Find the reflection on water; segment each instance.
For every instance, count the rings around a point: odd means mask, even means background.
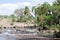
[[[11,30],[9,30],[7,29],[7,30],[3,30],[2,33],[0,34],[0,40],[17,40],[18,39],[12,38],[13,36],[17,36],[15,34],[11,34],[9,33]],[[10,38],[11,37],[11,38]]]
[[[10,36],[13,37],[11,35],[7,34],[8,35],[4,34],[0,34],[0,40],[18,40],[14,38],[10,38]]]
[[[32,30],[27,31],[23,31],[21,30],[17,31],[17,30],[5,29],[5,31],[4,29],[0,35],[0,40],[19,40],[17,39],[16,39],[16,35],[36,35],[38,33],[33,32],[29,32]]]
[[[17,40],[19,39],[11,38],[0,37],[0,40]]]
[[[6,40],[6,38],[2,37],[0,37],[0,40]]]

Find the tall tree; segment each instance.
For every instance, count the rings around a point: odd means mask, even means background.
[[[29,15],[30,9],[26,6],[24,10],[24,14],[27,15]]]
[[[59,6],[60,1],[59,3],[60,0],[57,0],[57,2],[54,2],[52,6],[52,11],[54,16],[56,16],[56,23],[60,24],[60,17],[59,19],[60,15],[60,4]]]
[[[22,17],[24,13],[24,9],[20,8],[22,9],[16,9],[15,12],[16,16],[17,16],[19,21],[22,21]]]
[[[15,10],[15,14],[18,16],[22,16],[24,13],[24,9],[20,8],[22,9],[17,9]]]

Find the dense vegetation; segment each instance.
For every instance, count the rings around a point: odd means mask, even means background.
[[[16,15],[19,16],[18,21],[22,22],[26,22],[30,21],[32,23],[37,24],[38,27],[36,27],[40,30],[41,30],[41,26],[43,30],[45,26],[45,30],[46,28],[50,30],[50,29],[53,30],[51,29],[55,30],[59,30],[60,31],[60,0],[57,0],[54,2],[53,3],[51,6],[50,4],[46,2],[40,5],[39,5],[32,7],[32,12],[35,13],[35,17],[32,17],[30,14],[30,9],[27,7],[26,7],[23,9],[19,9],[15,10]],[[59,34],[60,33],[59,31],[57,37]],[[20,20],[19,21],[19,19],[20,19]]]
[[[53,3],[51,6],[50,4],[46,2],[40,5],[40,4],[36,6],[32,7],[32,12],[35,13],[35,17],[33,17],[30,13],[31,9],[30,11],[29,7],[26,6],[25,8],[16,9],[15,12],[15,16],[17,17],[17,21],[15,22],[28,22],[32,23],[37,24],[38,28],[43,27],[41,28],[46,27],[49,29],[59,30],[60,24],[60,0],[57,0],[54,2]],[[14,15],[10,15],[12,16],[13,19],[14,17]],[[13,20],[14,22],[14,19]]]
[[[41,27],[44,28],[45,27],[50,30],[51,29],[55,30],[59,30],[60,32],[60,0],[57,0],[54,2],[53,3],[51,6],[50,4],[46,2],[40,5],[40,4],[36,6],[33,6],[32,8],[32,12],[35,13],[35,17],[33,17],[30,13],[31,9],[30,11],[29,7],[26,6],[25,8],[16,9],[14,13],[16,14],[12,14],[11,17],[13,22],[21,22],[34,23],[34,24],[39,27],[37,27],[40,31]],[[7,16],[4,17],[7,18]],[[59,31],[58,34],[60,33]],[[18,20],[15,20],[16,19]],[[38,25],[36,25],[36,24],[37,24]]]

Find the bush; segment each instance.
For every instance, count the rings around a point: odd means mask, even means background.
[[[50,28],[51,30],[55,29],[53,30],[58,30],[59,27],[56,25],[51,25]]]
[[[12,18],[12,22],[15,22],[17,20],[13,19]]]

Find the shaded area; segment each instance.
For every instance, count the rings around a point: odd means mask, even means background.
[[[54,38],[28,38],[24,39],[18,39],[21,40],[60,40],[60,39]]]

